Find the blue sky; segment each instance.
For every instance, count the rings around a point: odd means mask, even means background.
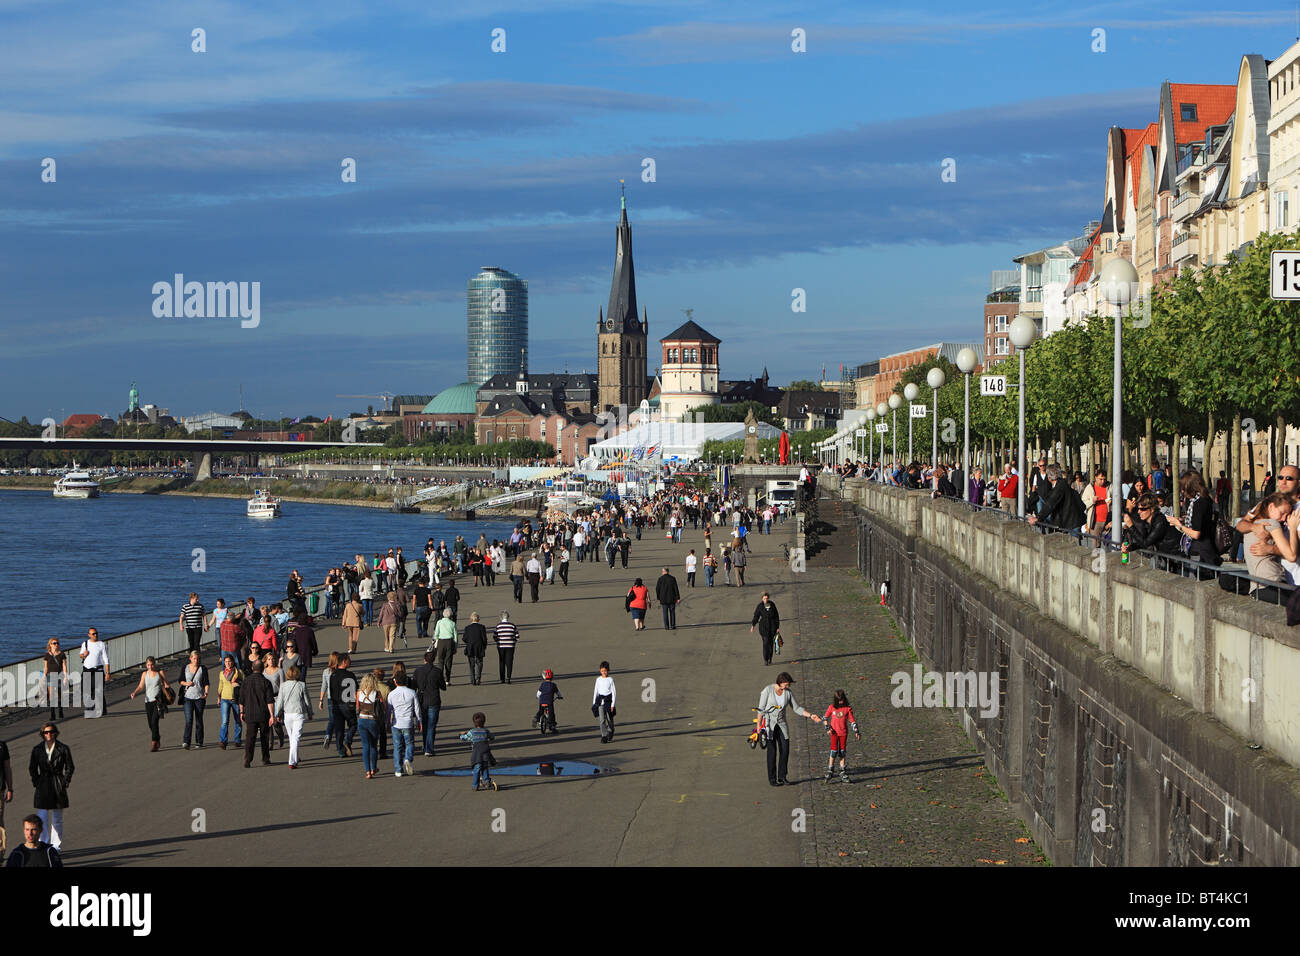
[[[1184,4],[947,5],[945,14],[826,5],[585,2],[444,3],[94,3],[0,1],[0,369],[0,416],[121,412],[130,383],[175,415],[236,408],[241,383],[246,407],[260,415],[343,413],[366,404],[337,394],[436,392],[465,376],[465,282],[485,264],[504,266],[530,281],[530,365],[535,371],[595,369],[595,314],[609,296],[620,178],[626,179],[640,299],[655,341],[683,321],[682,308],[720,338],[723,378],[751,377],[766,366],[777,384],[942,339],[977,340],[990,269],[1011,267],[1010,257],[1075,235],[1101,211],[1106,128],[1154,120],[1160,82],[1233,83],[1243,52],[1275,58],[1295,40],[1295,10],[1270,6],[1241,11]],[[151,287],[179,272],[189,280],[261,282],[261,325],[243,329],[237,319],[155,318]],[[357,183],[340,181],[342,158],[357,160]],[[790,312],[793,288],[806,289],[807,313]],[[57,182],[41,182],[42,158],[57,160]],[[956,159],[957,182],[941,182],[941,161]],[[193,28],[206,30],[206,53],[191,52]],[[793,29],[805,30],[807,53],[791,52]],[[641,181],[643,158],[655,159],[656,182]],[[493,29],[505,29],[505,53],[491,52]],[[1094,28],[1105,29],[1106,52],[1092,52]]]

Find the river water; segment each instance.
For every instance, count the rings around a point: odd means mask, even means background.
[[[261,604],[284,599],[289,571],[297,567],[309,587],[321,583],[328,568],[401,545],[406,559],[420,558],[427,538],[452,542],[458,533],[472,543],[484,532],[489,540],[508,537],[514,520],[455,522],[430,514],[398,514],[373,508],[283,502],[283,516],[269,521],[246,518],[244,500],[112,493],[91,500],[56,499],[49,491],[0,490],[0,580],[7,612],[0,615],[0,664],[40,656],[49,637],[59,636],[65,649],[78,646],[92,623],[104,639],[176,619],[191,590],[210,611],[219,596],[235,606],[251,595]]]

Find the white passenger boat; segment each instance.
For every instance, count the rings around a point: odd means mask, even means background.
[[[88,499],[98,497],[100,488],[99,483],[93,480],[88,472],[78,470],[74,461],[73,468],[56,481],[53,493],[56,497]]]
[[[281,500],[265,491],[260,490],[255,492],[253,497],[247,501],[246,513],[249,518],[275,518],[281,516]]]

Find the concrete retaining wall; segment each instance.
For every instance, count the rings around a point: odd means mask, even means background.
[[[843,494],[860,505],[862,570],[874,584],[889,579],[893,611],[927,667],[943,672],[997,672],[1002,700],[996,717],[981,718],[975,706],[962,709],[966,730],[1053,862],[1083,865],[1299,864],[1300,849],[1300,629],[1286,627],[1284,611],[1221,591],[1214,582],[1199,582],[1106,557],[1065,539],[955,502],[849,479]]]

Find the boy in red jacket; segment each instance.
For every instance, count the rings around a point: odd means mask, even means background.
[[[824,717],[831,743],[829,762],[824,780],[829,782],[833,775],[834,763],[837,756],[840,762],[840,779],[845,783],[851,782],[846,770],[846,747],[848,730],[851,729],[860,743],[861,736],[851,707],[844,690],[836,690],[832,705],[827,708]]]

